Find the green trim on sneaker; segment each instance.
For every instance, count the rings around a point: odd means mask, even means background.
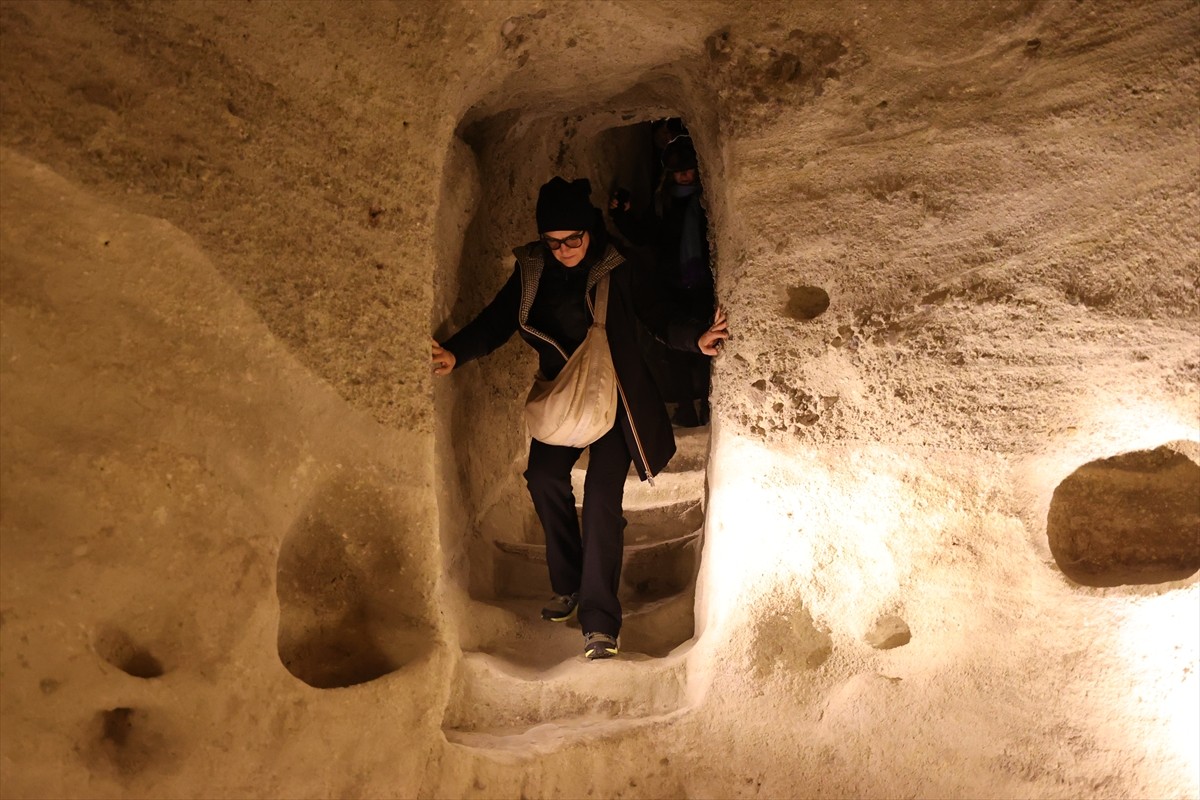
[[[577,592],[569,595],[555,595],[543,608],[541,613],[544,620],[555,622],[564,622],[570,619],[577,611],[579,597]]]
[[[598,632],[584,633],[585,642],[584,655],[589,659],[611,658],[619,653],[617,639],[605,633]]]

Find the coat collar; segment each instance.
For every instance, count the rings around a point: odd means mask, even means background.
[[[518,319],[521,326],[527,328],[528,317],[534,301],[541,276],[544,269],[545,247],[536,241],[513,249],[513,253],[517,260],[521,270],[521,300]],[[606,246],[603,256],[589,268],[585,291],[590,292],[597,282],[625,260],[611,243]]]

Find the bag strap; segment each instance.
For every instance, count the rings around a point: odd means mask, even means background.
[[[608,301],[609,279],[609,274],[606,273],[597,283],[596,292],[596,302],[593,311],[593,324],[603,329],[605,326]]]

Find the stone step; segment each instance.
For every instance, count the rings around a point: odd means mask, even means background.
[[[576,616],[562,624],[541,620],[540,610],[549,595],[537,598],[513,598],[487,602],[475,601],[478,624],[464,632],[462,644],[465,651],[484,653],[508,663],[514,668],[525,668],[537,674],[567,661],[582,658],[583,634]],[[694,583],[678,594],[650,601],[622,601],[623,625],[620,637],[621,659],[664,658],[694,635]]]
[[[706,426],[691,428],[673,428],[676,444],[676,452],[662,474],[676,474],[688,472],[704,472],[706,468],[710,436],[710,428]],[[586,468],[590,451],[585,450],[576,464],[576,469],[581,470]],[[636,476],[636,470],[631,466],[629,475]]]
[[[706,425],[693,428],[674,428],[677,450],[667,468],[666,473],[672,473],[692,471],[705,472],[707,465],[708,454],[710,439],[710,427]]]
[[[589,749],[606,740],[628,736],[632,731],[652,726],[671,726],[688,713],[691,708],[685,707],[668,713],[628,718],[613,718],[602,713],[553,720],[531,726],[525,725],[464,730],[446,727],[442,730],[446,738],[452,745],[469,749],[477,756],[506,764],[531,760],[570,748]]]
[[[685,589],[693,580],[697,570],[700,546],[700,530],[694,530],[671,539],[635,541],[625,546],[619,595],[622,601],[649,601],[677,594]],[[545,599],[550,593],[545,544],[494,541],[493,586],[497,598],[530,597]],[[646,537],[657,535],[659,531],[647,529]],[[642,532],[630,525],[635,536]]]
[[[647,508],[656,508],[666,505],[691,501],[704,500],[706,488],[706,474],[702,470],[677,473],[664,473],[655,477],[653,484],[641,480],[632,472],[626,479],[623,502],[623,507],[627,512]],[[576,502],[577,508],[581,507],[584,496],[585,469],[577,467],[572,472],[572,487]]]
[[[705,518],[702,498],[686,498],[660,505],[642,505],[635,507],[626,507],[624,513],[627,523],[624,533],[624,540],[626,548],[676,540],[684,536],[695,533],[703,528]]]
[[[657,539],[672,539],[703,527],[704,516],[705,476],[702,472],[660,475],[652,486],[635,478],[627,480],[623,501],[624,514],[628,522],[624,537],[627,544],[640,543]],[[503,539],[540,544],[544,541],[543,530],[531,503],[524,497],[521,502],[503,507],[498,506],[480,523],[483,530],[503,531]],[[577,514],[582,514],[583,484],[583,471],[577,470],[573,477]]]
[[[527,749],[511,747],[516,744],[543,745],[550,751],[575,739],[639,720],[660,718],[678,711],[686,704],[686,668],[682,656],[663,659],[621,657],[591,662],[580,656],[548,670],[529,670],[484,653],[465,653],[455,673],[452,692],[443,721],[443,729],[448,739],[459,744],[487,749]]]

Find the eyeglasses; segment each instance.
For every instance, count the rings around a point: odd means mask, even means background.
[[[586,231],[581,231],[560,239],[544,235],[541,237],[550,250],[556,251],[565,246],[570,249],[574,249],[580,247],[583,242],[583,238],[586,234]]]

